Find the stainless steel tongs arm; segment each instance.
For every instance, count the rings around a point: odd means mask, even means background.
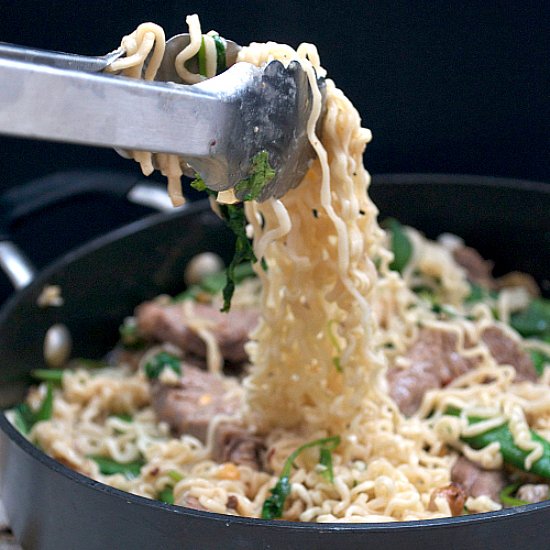
[[[2,42],[0,42],[0,58],[9,60],[22,61],[30,63],[47,65],[58,68],[76,70],[86,72],[100,72],[104,70],[112,63],[125,54],[124,49],[120,48],[110,53],[103,56],[89,56],[38,49]]]
[[[4,45],[4,51],[0,50],[0,134],[22,137],[132,150],[139,150],[178,155],[202,176],[207,186],[214,191],[227,190],[249,176],[253,160],[259,152],[266,151],[275,176],[262,190],[260,201],[272,196],[279,197],[301,180],[313,155],[306,133],[307,120],[311,111],[311,93],[306,75],[298,62],[292,62],[286,67],[276,60],[260,68],[247,63],[237,63],[218,76],[193,85],[143,81],[125,77],[98,73],[122,53],[118,51],[101,58],[90,58],[24,49]]]

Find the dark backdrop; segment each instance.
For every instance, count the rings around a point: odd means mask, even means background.
[[[204,0],[154,2],[145,0],[45,1],[0,0],[0,40],[87,54],[103,54],[117,46],[121,36],[146,19],[164,25],[168,36],[185,30],[185,14],[199,12],[205,32],[212,28],[240,43],[271,39],[296,45],[307,40],[319,45],[322,60],[332,77],[354,102],[363,117],[364,125],[372,129],[375,139],[366,152],[366,164],[371,172],[455,172],[519,177],[550,181],[549,77],[550,73],[548,34],[550,18],[550,2],[440,1],[436,0],[396,2],[378,0],[359,2],[273,0],[269,2]],[[0,189],[52,171],[74,167],[106,166],[137,172],[137,165],[128,164],[111,151],[0,138]]]

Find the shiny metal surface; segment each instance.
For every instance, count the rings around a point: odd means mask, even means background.
[[[103,56],[88,56],[37,49],[8,43],[0,42],[0,58],[23,61],[38,64],[43,64],[55,67],[88,72],[101,72],[114,61],[124,54],[124,50],[120,48]]]
[[[97,146],[177,154],[202,177],[210,189],[217,191],[229,189],[250,174],[251,162],[256,154],[265,150],[276,175],[262,191],[260,201],[272,196],[279,197],[300,182],[313,156],[313,151],[307,138],[306,126],[311,110],[311,92],[306,74],[298,62],[292,62],[286,67],[276,60],[260,68],[246,63],[236,63],[219,76],[194,85],[180,85],[168,82],[148,82],[117,76],[62,69],[45,64],[9,59],[0,55],[0,134]],[[169,46],[167,59],[174,54],[186,37],[179,35]],[[229,62],[235,60],[239,46],[231,42]],[[163,69],[158,77],[169,79],[174,76]]]

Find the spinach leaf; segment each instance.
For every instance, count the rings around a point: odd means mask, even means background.
[[[35,369],[30,372],[32,377],[43,382],[50,382],[54,385],[61,386],[63,377],[65,370],[63,369]]]
[[[530,355],[533,365],[538,375],[541,376],[544,371],[545,364],[550,364],[550,356],[549,356],[542,352],[537,350],[531,350]]]
[[[332,457],[332,451],[337,448],[340,443],[340,436],[333,436],[312,441],[297,448],[286,460],[279,478],[276,484],[271,490],[271,495],[264,502],[262,509],[262,519],[276,519],[282,517],[285,502],[291,490],[290,479],[290,474],[294,463],[298,456],[305,450],[314,447],[320,447],[320,463],[325,469],[322,475],[331,481],[333,480]]]
[[[127,317],[119,327],[119,331],[121,342],[124,348],[130,350],[138,350],[145,347],[146,343],[139,332],[136,319],[133,317]]]
[[[246,218],[242,204],[220,204],[219,209],[223,219],[236,236],[234,257],[226,269],[226,281],[223,291],[224,303],[221,312],[230,311],[231,301],[237,282],[237,268],[240,264],[250,262],[254,263],[257,261],[251,243],[246,234]],[[269,157],[267,151],[260,151],[251,160],[249,175],[235,185],[235,190],[244,194],[243,200],[255,200],[260,194],[264,186],[275,176],[275,172],[269,163]],[[216,193],[208,189],[202,177],[198,175],[191,185],[194,189],[205,192],[214,197]],[[262,261],[262,266],[265,270],[265,262]]]
[[[225,40],[218,35],[214,35],[213,38],[215,43],[217,56],[217,67],[216,74],[220,74],[227,69],[226,48]]]
[[[519,487],[521,483],[516,483],[507,486],[500,492],[499,497],[502,504],[507,507],[511,507],[524,505],[528,504],[528,502],[517,498],[513,496]]]
[[[257,199],[265,185],[271,181],[275,176],[275,171],[271,166],[269,162],[269,156],[267,151],[263,150],[256,154],[251,161],[251,167],[249,176],[243,179],[235,185],[235,191],[239,193],[243,193],[243,200],[245,201]]]
[[[164,368],[171,368],[177,375],[182,375],[180,359],[164,351],[157,354],[146,363],[144,368],[146,376],[150,379],[155,379],[159,377]]]
[[[23,434],[27,434],[37,422],[51,419],[53,411],[53,401],[54,397],[53,390],[53,384],[48,382],[45,396],[40,407],[35,411],[26,403],[18,404],[14,409],[15,418],[14,422],[16,426]]]
[[[511,326],[520,333],[523,337],[539,337],[550,336],[550,300],[542,298],[534,298],[526,309],[519,313],[512,315],[511,322]]]
[[[144,464],[144,460],[138,460],[126,463],[120,463],[110,458],[97,455],[91,455],[87,458],[90,458],[98,464],[100,472],[104,475],[124,474],[127,479],[132,479],[140,475],[141,468]]]
[[[390,265],[390,269],[397,272],[402,273],[412,256],[413,252],[413,246],[409,238],[406,233],[404,226],[401,225],[400,222],[393,218],[387,218],[382,224],[382,226],[391,232],[391,248],[394,255],[394,259]]]
[[[156,499],[167,504],[169,504],[173,505],[174,503],[174,498],[173,487],[166,487],[158,493],[158,498]]]

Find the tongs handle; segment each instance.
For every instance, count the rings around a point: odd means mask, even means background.
[[[88,56],[51,51],[33,48],[2,42],[0,42],[0,58],[29,62],[29,63],[47,65],[58,68],[75,70],[86,72],[101,72],[114,61],[123,55],[124,51],[120,48],[104,56]]]

